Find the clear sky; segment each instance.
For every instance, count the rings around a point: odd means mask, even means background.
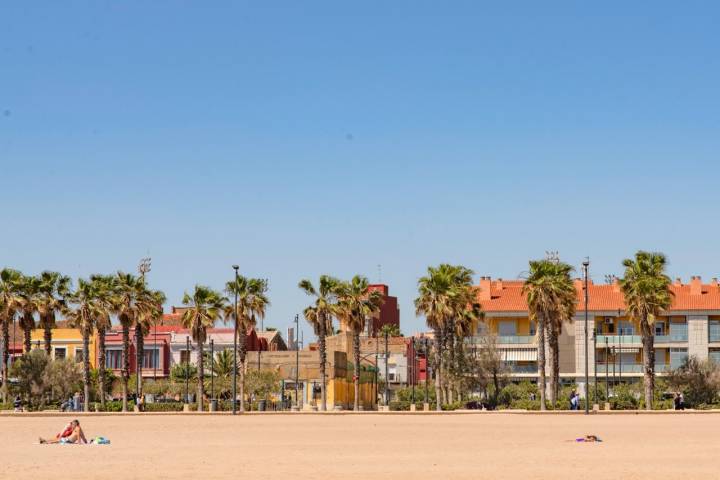
[[[720,267],[717,184],[720,137],[720,8],[717,2],[491,2],[105,1],[5,1],[0,4],[0,263],[32,273],[51,268],[77,277],[96,272],[133,271],[142,256],[152,256],[151,285],[165,291],[172,305],[197,282],[221,289],[237,262],[243,274],[269,278],[272,304],[266,324],[284,329],[310,300],[296,288],[299,279],[329,273],[346,279],[359,272],[375,282],[382,264],[382,279],[400,299],[402,331],[410,333],[422,327],[412,308],[417,279],[431,263],[462,263],[482,275],[514,279],[527,268],[527,261],[553,249],[574,266],[589,254],[593,279],[620,272],[620,261],[640,248],[664,251],[670,258],[670,275],[714,277]]]

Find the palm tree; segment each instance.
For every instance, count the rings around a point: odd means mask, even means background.
[[[257,319],[263,318],[270,303],[266,293],[268,288],[266,279],[249,278],[238,276],[233,281],[227,282],[225,290],[229,297],[237,296],[237,312],[234,303],[227,303],[222,316],[226,322],[232,318],[234,322],[234,331],[238,338],[238,369],[240,376],[239,386],[240,390],[239,394],[240,400],[239,411],[244,412],[245,408],[244,397],[246,352],[246,337],[247,331],[255,327]]]
[[[321,275],[319,279],[318,288],[314,287],[310,280],[306,279],[301,280],[298,285],[300,289],[309,295],[315,297],[313,306],[306,308],[304,312],[305,319],[312,325],[318,340],[318,346],[320,358],[321,390],[321,402],[320,411],[325,411],[327,407],[326,388],[326,364],[327,360],[326,343],[326,336],[328,332],[332,332],[332,317],[336,314],[337,308],[337,295],[340,282],[338,279],[327,275]]]
[[[414,302],[417,316],[425,315],[427,326],[433,329],[435,339],[434,343],[435,349],[433,361],[433,368],[435,375],[436,401],[436,410],[441,411],[441,401],[440,394],[441,390],[442,346],[444,342],[444,332],[450,320],[455,312],[454,295],[455,276],[450,265],[443,264],[438,267],[428,267],[428,274],[418,279],[418,296]]]
[[[70,278],[57,272],[45,271],[40,274],[38,290],[38,306],[39,320],[38,327],[44,329],[44,348],[47,355],[50,356],[52,349],[52,330],[56,325],[56,313],[60,312],[65,302],[65,296],[69,293],[70,287]]]
[[[24,338],[24,347],[25,353],[29,353],[31,349],[31,339],[32,331],[35,327],[35,321],[34,314],[38,309],[38,299],[37,295],[40,283],[39,277],[30,276],[23,276],[20,285],[20,292],[22,299],[22,304],[20,322],[20,326],[23,332]]]
[[[162,320],[163,306],[166,300],[165,294],[161,291],[157,291],[144,289],[141,293],[139,303],[139,307],[135,322],[137,346],[137,364],[136,373],[138,377],[138,395],[141,399],[143,394],[142,385],[142,367],[144,359],[144,337],[149,334],[151,327]]]
[[[635,255],[635,259],[625,259],[622,263],[625,268],[624,276],[620,281],[620,286],[624,296],[628,316],[639,324],[642,336],[644,373],[645,405],[647,410],[651,410],[653,406],[655,352],[652,326],[656,317],[671,306],[673,294],[669,288],[671,281],[665,272],[667,261],[664,254],[655,252],[638,251]]]
[[[205,286],[196,285],[192,295],[185,293],[182,303],[189,308],[183,313],[182,320],[183,326],[191,330],[191,334],[193,339],[198,345],[197,365],[198,369],[198,411],[203,411],[204,383],[204,360],[203,347],[207,334],[207,329],[213,327],[215,323],[221,316],[223,309],[225,300],[221,294]]]
[[[115,277],[108,275],[91,275],[90,280],[93,285],[93,290],[95,297],[97,309],[94,323],[97,333],[97,344],[98,352],[97,365],[99,381],[99,391],[100,403],[104,411],[105,403],[106,369],[106,333],[111,327],[111,315],[113,311],[113,297],[115,285]]]
[[[62,312],[65,317],[73,327],[80,329],[82,335],[83,347],[83,373],[84,395],[84,411],[88,412],[90,403],[90,355],[89,346],[90,338],[94,329],[96,319],[103,315],[103,307],[98,300],[97,283],[79,278],[77,290],[69,295],[67,305],[63,308]]]
[[[350,282],[341,283],[338,290],[338,314],[352,332],[353,340],[354,375],[354,410],[359,411],[360,383],[360,334],[365,330],[366,320],[379,312],[384,299],[380,291],[368,291],[369,282],[366,277],[355,275]]]
[[[0,368],[2,372],[1,380],[2,382],[3,402],[7,402],[8,388],[7,382],[8,380],[9,340],[9,325],[14,319],[17,312],[21,309],[23,300],[21,293],[22,275],[19,271],[9,268],[0,269],[0,325],[2,332],[2,342],[4,346],[2,354],[2,364]]]
[[[572,266],[559,261],[548,259],[530,261],[530,268],[528,277],[523,287],[523,291],[526,296],[531,321],[535,321],[537,325],[539,385],[542,410],[546,409],[546,362],[545,349],[547,344],[551,367],[550,392],[550,402],[554,407],[556,403],[559,384],[559,338],[563,322],[570,321],[575,312],[577,296],[571,276]]]
[[[134,275],[121,272],[116,273],[112,298],[112,311],[116,314],[122,329],[123,353],[123,364],[121,373],[123,394],[122,411],[127,411],[128,384],[130,373],[130,339],[129,330],[135,323],[137,317],[143,308],[142,300],[145,289],[144,281]]]

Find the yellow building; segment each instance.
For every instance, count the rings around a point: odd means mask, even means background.
[[[73,360],[79,363],[83,361],[83,344],[82,335],[79,329],[73,328],[54,328],[52,332],[51,355],[53,359],[68,359]],[[44,330],[40,329],[36,329],[32,331],[31,339],[33,348],[44,348]],[[90,338],[89,350],[91,367],[95,369],[96,361],[96,337],[94,333]]]

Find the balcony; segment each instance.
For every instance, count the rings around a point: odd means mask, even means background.
[[[680,343],[688,341],[688,336],[687,331],[683,332],[675,332],[668,335],[655,335],[654,342],[657,343]]]
[[[603,346],[606,342],[610,346],[616,346],[621,344],[625,345],[638,344],[642,344],[642,337],[639,335],[597,335],[596,343],[599,348]]]
[[[502,336],[495,336],[496,344],[501,345],[516,345],[527,344],[536,345],[536,337],[533,335],[504,335]],[[485,344],[488,335],[477,335],[467,339],[466,341],[471,344],[480,345],[478,346]]]
[[[644,373],[644,366],[641,364],[615,363],[613,368],[613,364],[599,364],[597,366],[597,373],[605,376],[606,370],[608,375],[613,375],[613,370],[617,376],[622,372],[622,374],[640,374]],[[671,371],[671,364],[655,364],[655,373],[661,373]]]
[[[518,364],[511,362],[506,362],[505,365],[511,373],[516,374],[537,374],[538,370],[537,365],[529,364],[518,365]]]

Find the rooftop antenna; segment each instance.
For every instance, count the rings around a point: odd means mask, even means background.
[[[605,283],[608,284],[612,284],[616,281],[618,277],[617,277],[613,274],[607,274],[603,277],[605,278]]]
[[[558,251],[554,251],[550,250],[552,251],[547,251],[545,252],[546,256],[546,260],[556,264],[560,262],[559,252]]]

